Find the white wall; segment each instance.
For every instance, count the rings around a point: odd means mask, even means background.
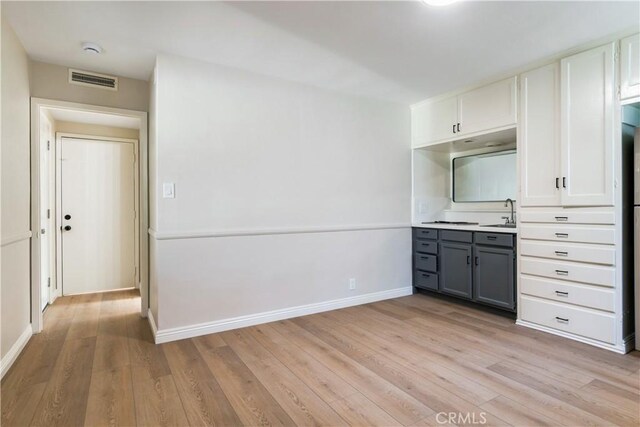
[[[173,56],[161,55],[157,60],[153,112],[156,136],[151,138],[152,183],[156,182],[151,226],[158,241],[152,242],[152,301],[156,292],[158,307],[151,309],[160,330],[173,328],[404,287],[411,290],[410,198],[410,114],[407,106],[356,97]],[[162,182],[175,182],[176,199],[160,199]],[[353,229],[365,226],[373,230],[303,233],[297,232],[333,228]],[[190,238],[186,236],[242,233],[250,236]],[[348,278],[357,278],[357,290],[348,291]],[[293,234],[252,235],[276,230],[289,232]]]
[[[148,111],[149,94],[148,82],[129,78],[118,77],[119,89],[115,91],[76,85],[68,83],[68,67],[35,61],[30,61],[31,94],[33,97],[73,102],[142,111]]]
[[[2,214],[1,223],[2,241],[1,284],[0,353],[4,358],[30,323],[30,247],[28,234],[30,229],[30,110],[28,68],[28,60],[25,51],[8,23],[3,18],[1,28],[1,106],[2,110],[1,131],[1,210]]]
[[[69,133],[107,137],[133,139],[139,139],[139,131],[136,129],[123,128],[108,126],[83,123],[74,122],[58,121],[56,119],[54,127],[56,132]]]

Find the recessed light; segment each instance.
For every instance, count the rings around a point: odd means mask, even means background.
[[[454,3],[458,1],[459,0],[420,0],[424,3],[430,6],[446,6]]]
[[[503,143],[491,142],[485,144],[486,147],[498,147],[504,145]]]
[[[86,42],[82,44],[82,48],[85,52],[93,54],[101,54],[102,52],[102,48],[98,45],[94,43]]]
[[[474,142],[472,139],[467,139],[469,140],[465,140],[464,143],[466,144]]]

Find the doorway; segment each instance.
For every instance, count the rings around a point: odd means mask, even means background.
[[[143,112],[59,101],[32,98],[32,143],[31,147],[32,195],[31,224],[35,231],[32,246],[32,322],[34,333],[41,332],[43,325],[43,312],[59,296],[139,288],[141,299],[141,316],[146,318],[148,309],[148,172],[147,113]]]

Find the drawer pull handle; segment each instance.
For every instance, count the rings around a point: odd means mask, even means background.
[[[559,275],[568,276],[569,274],[569,272],[565,270],[555,270],[556,274]]]
[[[470,265],[470,256],[467,256],[467,264]]]
[[[564,296],[562,297],[568,296],[568,292],[559,291],[555,291],[555,293],[559,296]]]
[[[563,222],[564,222],[568,221],[568,217],[564,216],[557,216],[555,217],[556,221]]]
[[[559,238],[569,238],[568,233],[555,233],[556,237]]]
[[[569,323],[569,319],[568,318],[564,318],[558,317],[556,315],[555,319],[559,322],[565,323]]]
[[[497,238],[497,236],[486,236],[487,240],[496,240]]]
[[[428,278],[431,276],[428,274],[424,274],[423,272],[422,277]]]
[[[568,252],[564,251],[555,251],[555,254],[558,256],[566,257],[568,256]]]

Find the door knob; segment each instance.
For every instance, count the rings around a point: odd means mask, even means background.
[[[67,226],[64,226],[64,230],[67,231],[69,231],[73,228],[69,225],[65,225]]]
[[[71,219],[71,215],[67,214],[64,216],[65,221],[66,220],[70,220]]]

